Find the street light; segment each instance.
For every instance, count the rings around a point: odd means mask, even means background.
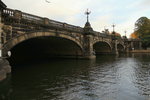
[[[87,9],[88,10],[84,13],[87,15],[87,22],[89,22],[89,14],[92,12]]]
[[[112,28],[113,26],[113,34],[115,34],[115,26],[116,26],[113,22]]]
[[[125,31],[125,37],[127,32],[125,29],[124,33]]]
[[[114,41],[116,39],[115,34],[115,26],[116,26],[113,22],[112,28],[113,26],[112,38]]]

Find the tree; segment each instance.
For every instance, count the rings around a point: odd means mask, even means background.
[[[111,35],[113,39],[120,39],[121,37],[120,33],[115,32],[111,32],[110,35]]]
[[[133,32],[134,33],[131,33],[130,37],[134,39],[138,39],[138,37],[137,33]]]
[[[115,33],[112,32],[110,33],[111,35],[114,34],[116,35],[114,36],[121,37],[120,33],[115,32]]]
[[[142,45],[145,49],[149,46],[150,42],[150,19],[149,19],[146,17],[142,17],[138,19],[135,24],[135,32],[138,37],[142,40]]]
[[[115,33],[115,36],[121,37],[120,33]]]

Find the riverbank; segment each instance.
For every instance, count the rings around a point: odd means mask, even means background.
[[[131,51],[129,52],[131,53],[150,53],[150,50],[133,50]]]
[[[8,61],[5,59],[0,58],[0,81],[4,80],[7,76],[7,74],[11,72],[11,68]]]

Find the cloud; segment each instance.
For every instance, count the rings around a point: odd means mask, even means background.
[[[116,31],[119,32],[123,37],[125,34],[125,30],[127,33],[126,34],[128,38],[132,32],[133,34],[134,26],[133,20],[130,20],[128,21],[118,25],[116,25]]]
[[[100,31],[104,30],[104,26],[106,28],[110,28],[112,23],[110,23],[113,17],[111,16],[113,15],[106,15],[104,16],[98,16],[91,22],[91,26],[92,26],[94,30],[99,31]]]
[[[142,5],[140,6],[149,7],[150,5],[150,0],[142,0],[140,4]]]
[[[97,19],[94,20],[96,21],[91,22],[91,26],[92,26],[94,30],[99,31],[103,31],[105,27],[106,28],[109,29],[110,32],[112,32],[113,28],[112,27],[113,21],[112,23],[113,17],[112,15],[105,15],[107,16],[102,16],[97,18]],[[133,18],[129,19],[131,20],[125,20],[127,21],[118,24],[114,23],[116,25],[115,30],[115,31],[119,33],[123,36],[126,34],[124,32],[126,29],[127,33],[126,35],[129,37],[132,32],[133,32],[135,19]]]

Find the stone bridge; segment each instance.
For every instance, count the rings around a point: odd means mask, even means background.
[[[71,25],[63,22],[60,22],[43,17],[36,16],[34,15],[19,11],[20,10],[15,10],[7,8],[3,8],[2,10],[1,8],[1,31],[0,40],[1,44],[2,56],[4,57],[8,56],[8,51],[11,51],[11,58],[15,60],[24,59],[22,60],[28,59],[32,59],[32,57],[36,58],[37,57],[59,57],[84,58],[91,59],[97,57],[94,55],[101,54],[117,54],[121,52],[126,52],[132,48],[133,46],[131,42],[125,40],[120,37],[116,37],[115,35],[111,35],[104,33],[97,32],[93,30],[88,20],[83,28],[78,26]]]

